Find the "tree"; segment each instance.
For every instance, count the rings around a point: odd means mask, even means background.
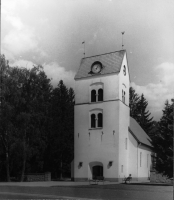
[[[11,103],[16,96],[15,91],[16,91],[16,82],[15,77],[11,77],[10,75],[12,71],[7,62],[4,55],[0,55],[0,78],[1,82],[0,89],[0,140],[3,146],[3,150],[5,155],[6,175],[8,183],[10,180],[10,162],[11,144],[13,141],[13,136],[14,128],[13,124],[14,116],[14,107]],[[14,96],[11,94],[15,94]]]
[[[68,89],[64,84],[62,80],[61,80],[56,88],[53,89],[51,100],[51,116],[52,120],[51,125],[51,131],[49,137],[49,143],[48,147],[49,157],[47,154],[47,163],[49,163],[49,165],[47,165],[47,169],[53,172],[53,176],[57,179],[58,174],[62,180],[63,174],[70,172],[70,164],[73,158],[74,138],[74,92],[72,88]]]
[[[132,117],[136,120],[146,133],[150,136],[150,131],[154,122],[153,119],[153,117],[150,118],[151,113],[147,110],[148,102],[145,98],[143,94],[140,96],[136,93],[134,89],[131,87],[129,91],[130,93],[130,105],[129,103],[130,109],[130,113],[131,117]]]
[[[151,113],[150,113],[148,109],[147,111],[148,102],[144,97],[144,95],[142,94],[138,103],[138,108],[139,114],[138,112],[138,117],[137,121],[147,134],[149,134],[150,131],[152,127],[153,123],[153,117],[150,118]]]
[[[5,56],[1,56],[1,69],[0,73],[1,77],[1,85],[0,90],[1,94],[0,125],[0,140],[4,148],[3,149],[2,156],[4,153],[6,160],[6,168],[7,180],[10,181],[10,173],[14,175],[20,174],[21,176],[20,180],[23,181],[25,171],[27,166],[29,172],[33,170],[33,165],[35,171],[39,171],[43,170],[43,159],[44,151],[46,147],[47,139],[48,121],[49,123],[48,115],[50,104],[50,96],[52,89],[52,87],[50,83],[50,79],[47,78],[41,66],[36,66],[29,70],[25,68],[9,67],[8,63],[5,59]]]
[[[130,114],[131,117],[137,120],[138,118],[139,111],[138,108],[138,104],[140,100],[140,97],[135,91],[132,87],[130,87],[129,92],[129,100]]]
[[[10,181],[10,176],[16,177],[23,182],[25,173],[40,173],[46,171],[51,171],[53,175],[57,173],[61,178],[70,172],[70,164],[73,158],[74,140],[74,92],[72,88],[68,89],[61,80],[57,87],[53,89],[50,82],[41,66],[34,66],[30,69],[14,67],[10,67],[5,59],[5,56],[0,56],[1,68],[0,74],[1,76],[0,95],[0,142],[0,165],[0,174],[4,174],[4,165],[6,168],[6,180]]]
[[[163,115],[160,120],[156,125],[154,129],[154,131],[152,143],[157,154],[156,161],[156,169],[158,172],[168,176],[169,177],[173,177],[173,122],[174,118],[173,117],[174,113],[173,110],[174,106],[174,102],[173,99],[171,104],[167,101],[166,101],[164,110],[163,111]]]
[[[19,132],[19,138],[21,139],[22,149],[23,154],[22,157],[23,163],[22,161],[21,181],[23,181],[25,169],[26,169],[26,162],[30,163],[30,171],[32,171],[31,161],[36,164],[39,161],[33,158],[42,158],[42,164],[43,162],[43,152],[46,147],[46,131],[45,133],[47,122],[47,116],[50,100],[50,95],[52,88],[50,81],[45,74],[41,66],[34,66],[31,70],[23,69],[21,71],[24,78],[22,83],[21,90],[21,96],[20,96],[22,100],[20,104],[16,107],[17,125]],[[43,171],[43,164],[39,168]],[[38,153],[42,153],[39,156]]]

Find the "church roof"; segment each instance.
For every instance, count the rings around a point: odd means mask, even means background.
[[[86,77],[91,77],[95,75],[91,73],[90,74],[92,64],[97,61],[99,61],[102,65],[102,70],[100,73],[100,75],[110,74],[112,73],[116,73],[120,72],[120,69],[122,64],[123,58],[125,54],[126,51],[125,50],[121,50],[121,51],[112,52],[104,54],[88,57],[83,58],[81,61],[81,63],[78,71],[76,75],[75,74],[75,79],[85,78]],[[95,76],[97,76],[96,73]]]
[[[151,143],[150,144],[151,139],[150,138],[141,127],[136,121],[136,120],[131,117],[130,118],[130,125],[129,130],[130,132],[138,142],[142,143],[151,147],[153,147]]]

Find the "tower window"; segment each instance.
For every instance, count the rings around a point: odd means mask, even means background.
[[[140,168],[142,164],[142,152],[140,152]]]
[[[147,168],[148,166],[148,162],[149,158],[148,160],[149,156],[147,153]]]
[[[103,89],[100,88],[98,91],[98,101],[103,101]]]
[[[124,76],[126,76],[126,68],[124,64],[123,71]]]
[[[98,127],[103,127],[103,117],[102,113],[99,113],[98,116]]]
[[[96,127],[96,123],[95,120],[96,122],[96,118],[95,114],[91,114],[91,128],[95,128]]]
[[[125,91],[122,90],[122,102],[125,103],[125,95],[126,95]]]
[[[90,128],[102,128],[103,126],[103,116],[102,109],[95,109],[91,111],[90,114]]]
[[[96,90],[92,90],[91,93],[91,102],[96,102]]]
[[[104,93],[103,88],[103,83],[101,82],[95,82],[97,83],[92,83],[90,86],[90,97],[89,101],[92,102],[99,102],[103,101],[104,97],[103,98]]]

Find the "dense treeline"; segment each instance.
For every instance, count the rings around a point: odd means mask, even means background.
[[[174,99],[172,99],[170,104],[168,100],[167,102],[166,100],[165,105],[163,112],[163,114],[160,120],[160,121],[155,123],[152,130],[151,131],[152,143],[157,154],[156,161],[156,169],[158,172],[168,176],[169,178],[173,177],[173,145],[174,141],[173,138],[174,134],[173,130],[174,132],[173,126],[174,128]]]
[[[47,77],[41,66],[33,66],[31,70],[24,68],[10,67],[4,56],[1,54],[0,63],[1,70],[0,71],[1,82],[0,89],[0,168],[0,179],[10,181],[10,177],[15,177],[22,182],[25,173],[39,173],[51,170],[52,178],[59,178],[70,175],[70,164],[73,158],[73,150],[74,102],[74,92],[72,88],[68,89],[61,80],[55,89],[52,87],[51,82]]]
[[[154,152],[156,153],[155,164],[156,162],[155,167],[157,171],[158,172],[168,176],[169,177],[173,177],[173,134],[174,114],[174,99],[171,100],[171,103],[167,100],[164,107],[163,114],[159,122],[153,121],[153,117],[150,117],[151,113],[147,110],[148,103],[143,94],[140,97],[131,86],[130,91],[130,114],[140,125],[144,130],[150,137],[152,141],[151,142],[154,148]]]
[[[150,136],[150,132],[152,128],[154,123],[153,118],[154,117],[150,117],[151,114],[148,109],[147,111],[148,102],[145,98],[143,93],[141,96],[138,95],[132,87],[130,87],[129,94],[130,94],[129,98],[130,102],[129,104],[130,108],[130,116],[134,118],[139,124],[148,135]]]

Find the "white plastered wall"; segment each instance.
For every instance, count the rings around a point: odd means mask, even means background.
[[[150,148],[142,144],[137,142],[137,140],[133,137],[131,133],[129,131],[129,160],[128,158],[129,164],[129,172],[135,181],[136,180],[143,181],[147,181],[150,176],[151,157],[151,152],[152,152]],[[141,162],[141,167],[140,164],[140,153],[142,153]]]
[[[142,144],[140,146],[139,144],[138,153],[138,180],[140,181],[144,181],[148,180],[149,176],[150,178],[150,174],[151,158],[151,151],[152,153],[151,149],[146,146]],[[142,156],[141,157],[141,167],[140,164],[140,152]]]
[[[75,152],[74,169],[74,173],[75,179],[86,179],[91,178],[92,175],[90,173],[89,164],[92,162],[100,162],[103,164],[104,174],[105,178],[112,179],[118,177],[118,127],[119,121],[118,108],[119,104],[118,97],[118,74],[113,75],[113,73],[111,77],[110,75],[104,77],[89,79],[84,79],[76,81],[76,89],[75,87],[76,94],[75,103],[76,101],[75,112],[75,131],[74,135],[75,143]],[[100,82],[103,83],[104,95],[104,102],[96,103],[90,103],[90,85],[96,83]],[[103,128],[95,129],[90,129],[90,117],[89,112],[94,109],[102,109],[103,113]],[[108,165],[109,161],[113,161],[113,165],[110,168]],[[79,162],[83,162],[82,167],[78,168]]]
[[[128,175],[128,154],[129,150],[128,147],[129,145],[127,141],[127,149],[126,146],[126,137],[128,142],[128,136],[129,118],[129,107],[124,104],[120,101],[119,102],[119,177],[121,181],[123,177],[127,177]],[[122,169],[122,165],[123,167],[123,172]]]
[[[92,76],[91,78],[81,79],[77,79],[75,83],[75,102],[76,104],[80,104],[89,103],[91,94],[90,95],[91,87],[89,87],[96,83],[103,83],[104,95],[104,101],[118,99],[118,74],[112,74],[110,75],[106,75],[104,76],[100,75],[100,77],[96,75],[97,76]]]
[[[119,173],[118,171],[120,180],[124,177],[126,176],[127,178],[128,174],[128,144],[128,129],[130,122],[130,118],[129,99],[129,73],[128,69],[127,62],[126,54],[125,53],[119,75],[119,100],[120,98],[119,107]],[[122,101],[122,91],[123,89],[126,93],[125,98],[125,102]],[[126,74],[125,76],[123,72],[124,67],[125,65],[126,70]],[[126,137],[127,139],[127,150],[126,147]],[[123,165],[123,169],[122,171],[122,167]]]
[[[131,174],[132,178],[136,180],[139,180],[137,179],[138,175],[138,143],[129,131],[128,134],[129,141],[129,145],[128,149],[129,147],[128,163],[129,170],[129,174]]]
[[[127,62],[126,53],[125,56],[124,56],[122,64],[119,75],[119,98],[122,102],[122,91],[123,89],[126,93],[125,99],[125,103],[128,107],[129,105],[129,89],[130,83],[129,72]],[[125,76],[123,71],[124,69],[124,65],[126,69],[126,74]]]
[[[75,114],[79,117],[76,117],[75,121],[78,125],[76,126],[75,133],[75,161],[74,165],[75,173],[75,178],[90,178],[90,174],[88,174],[88,166],[90,162],[102,162],[104,169],[104,174],[105,178],[114,178],[118,177],[118,127],[118,115],[116,114],[118,109],[118,103],[114,101],[109,103],[100,103],[104,105],[98,105],[98,107],[103,108],[103,128],[95,129],[90,129],[88,125],[89,117],[88,113],[89,107],[93,108],[93,105],[89,106],[90,105],[80,105],[75,107]],[[78,166],[79,162],[83,162],[83,166],[79,170]],[[113,165],[109,168],[108,165],[109,161],[113,161]]]

